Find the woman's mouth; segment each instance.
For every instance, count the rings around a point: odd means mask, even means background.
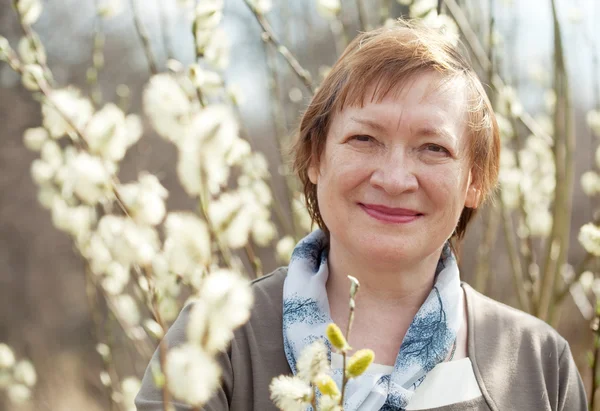
[[[400,208],[389,207],[376,204],[369,204],[359,203],[359,205],[367,214],[373,218],[383,222],[400,224],[398,223],[407,223],[412,222],[423,216],[423,214],[415,210]]]

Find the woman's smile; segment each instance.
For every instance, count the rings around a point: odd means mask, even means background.
[[[397,208],[374,204],[358,203],[359,206],[371,217],[377,220],[387,223],[401,224],[413,222],[421,218],[423,214],[411,209]]]

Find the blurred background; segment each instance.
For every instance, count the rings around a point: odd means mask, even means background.
[[[100,378],[104,363],[97,351],[96,327],[101,326],[115,345],[114,356],[119,375],[141,377],[148,359],[132,348],[104,305],[100,304],[101,319],[95,324],[88,299],[84,264],[69,235],[55,228],[50,213],[37,201],[38,189],[31,178],[30,167],[37,154],[28,150],[23,143],[24,130],[41,125],[40,105],[22,85],[20,75],[0,60],[0,341],[12,346],[16,356],[30,359],[37,371],[37,381],[31,401],[19,406],[11,403],[0,393],[0,410],[99,410],[116,409]],[[142,92],[151,75],[142,44],[135,27],[130,1],[52,0],[43,2],[43,13],[33,26],[46,50],[47,63],[60,87],[72,84],[88,93],[95,33],[100,30],[105,35],[104,64],[97,77],[104,101],[129,100],[129,113],[142,113]],[[287,169],[282,161],[281,148],[288,143],[311,94],[278,52],[263,40],[257,19],[243,0],[225,0],[221,26],[230,38],[230,62],[222,74],[227,84],[234,85],[240,94],[241,123],[255,150],[264,153],[269,163],[275,200],[286,214],[292,215],[292,204],[284,176]],[[494,44],[496,69],[506,83],[512,86],[525,112],[543,126],[552,119],[547,107],[552,104],[552,85],[555,44],[550,0],[508,1],[466,1],[456,1],[481,45]],[[576,143],[575,168],[568,262],[575,267],[587,254],[577,241],[580,226],[592,220],[599,201],[585,194],[579,182],[582,174],[597,167],[595,157],[598,141],[587,118],[590,111],[599,108],[599,72],[600,32],[595,26],[600,19],[600,2],[593,0],[556,0],[571,91]],[[265,15],[276,35],[318,83],[345,46],[340,32],[351,36],[364,26],[375,27],[385,23],[380,10],[386,7],[390,18],[410,15],[409,1],[370,1],[356,2],[343,0],[336,19],[327,18],[317,0],[274,0],[272,9]],[[140,20],[147,33],[158,71],[167,71],[167,60],[174,59],[186,66],[195,60],[192,30],[193,10],[174,0],[133,0]],[[518,307],[504,231],[496,221],[496,230],[489,231],[489,210],[484,210],[470,229],[461,251],[461,271],[464,281],[475,285],[482,244],[492,245],[484,260],[489,272],[479,288],[492,298]],[[143,138],[128,151],[119,171],[121,181],[135,180],[142,169],[154,173],[169,192],[167,209],[194,209],[195,205],[182,187],[176,174],[177,149],[153,132],[145,117]],[[590,327],[598,286],[587,278],[564,300],[554,325],[569,342],[589,392],[591,386],[590,353],[594,334]],[[0,1],[0,32],[15,48],[23,34],[19,20],[9,0]],[[276,258],[275,243],[256,251],[266,274],[283,263]],[[99,16],[97,9],[114,5],[120,12]],[[486,71],[474,64],[486,84]],[[541,247],[544,239],[533,239],[534,246]],[[492,242],[483,241],[485,235],[494,237]]]

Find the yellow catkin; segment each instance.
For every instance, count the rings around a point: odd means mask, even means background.
[[[315,382],[318,388],[323,395],[329,396],[333,398],[337,398],[341,395],[338,387],[334,380],[330,376],[326,375],[322,375],[318,377]]]
[[[354,354],[348,361],[346,368],[346,375],[350,378],[355,378],[359,376],[366,371],[366,370],[373,361],[374,359],[374,352],[369,349],[361,349]]]
[[[347,352],[350,348],[342,332],[338,326],[334,323],[330,323],[327,328],[326,333],[327,337],[331,343],[334,347],[342,352]]]

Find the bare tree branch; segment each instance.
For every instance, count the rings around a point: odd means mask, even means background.
[[[249,0],[244,0],[246,4],[262,28],[263,35],[263,39],[270,42],[275,48],[284,58],[288,64],[310,92],[314,94],[315,90],[311,76],[309,72],[301,66],[297,59],[293,55],[276,37],[270,25],[266,19],[262,14],[257,12],[250,2]]]

